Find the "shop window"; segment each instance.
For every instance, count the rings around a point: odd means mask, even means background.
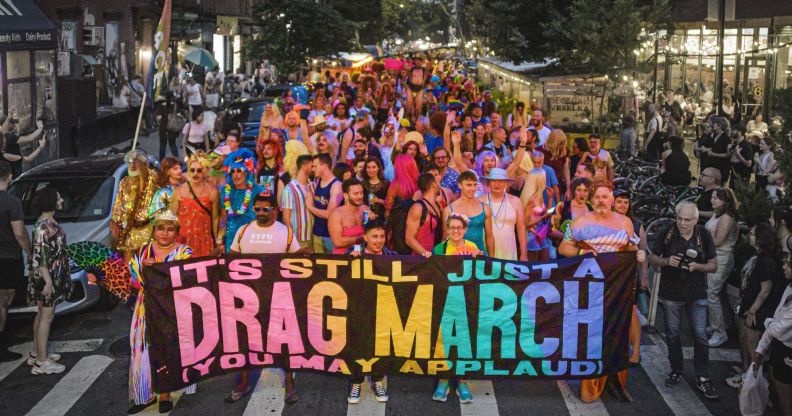
[[[8,104],[9,114],[14,115],[20,120],[21,132],[30,131],[33,125],[32,118],[31,85],[29,81],[23,82],[16,82],[8,84]]]
[[[46,122],[56,120],[56,93],[55,80],[56,76],[55,71],[55,61],[54,59],[55,53],[52,49],[47,51],[35,51],[35,57],[36,99],[37,118],[42,119]]]
[[[30,52],[25,50],[26,51],[9,51],[6,53],[7,71],[7,80],[12,80],[25,78],[29,78],[31,73],[30,64]]]

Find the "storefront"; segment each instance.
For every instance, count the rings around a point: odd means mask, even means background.
[[[38,159],[42,161],[57,158],[58,154],[56,95],[56,71],[57,67],[56,56],[57,40],[56,27],[31,0],[5,0],[0,11],[0,113],[14,116],[20,120],[20,129],[23,134],[36,130],[36,121],[41,120],[44,124],[48,146]]]

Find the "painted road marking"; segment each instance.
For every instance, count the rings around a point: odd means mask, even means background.
[[[259,378],[248,402],[243,416],[274,415],[281,415],[285,406],[284,397],[284,390],[281,380],[282,375],[280,370],[270,370],[264,369]]]
[[[82,358],[68,372],[27,414],[30,416],[61,416],[66,414],[69,410],[82,396],[113,360],[112,358],[100,355],[93,355]]]
[[[489,380],[468,380],[467,383],[474,397],[473,403],[460,403],[461,416],[476,416],[480,415],[497,416],[499,413],[493,383]]]
[[[48,345],[51,352],[58,353],[89,352],[94,351],[102,344],[102,339],[86,339],[84,340],[50,341]],[[22,354],[24,356],[16,361],[0,363],[0,382],[4,379],[20,365],[25,362],[32,347],[32,342],[19,344],[9,348],[12,351]]]
[[[591,403],[585,403],[576,395],[566,381],[558,380],[557,385],[562,395],[570,415],[573,416],[608,416],[608,412],[603,403],[599,398]]]
[[[667,350],[665,344],[661,338],[655,335],[647,334],[643,334],[649,337],[656,345],[652,346],[642,345],[641,350],[642,359],[641,364],[649,378],[666,403],[675,415],[680,416],[696,415],[701,416],[712,415],[701,401],[688,383],[683,380],[677,385],[673,387],[665,387],[665,379],[670,370],[667,358]]]

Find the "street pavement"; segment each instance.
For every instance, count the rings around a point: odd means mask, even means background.
[[[388,378],[389,401],[385,404],[375,402],[369,389],[364,389],[361,403],[349,406],[346,401],[346,381],[340,378],[300,372],[295,379],[301,400],[293,406],[284,405],[279,376],[273,371],[264,371],[253,394],[234,404],[225,404],[223,398],[234,385],[234,375],[227,375],[200,383],[196,394],[176,396],[173,416],[222,415],[247,416],[292,415],[480,415],[484,416],[533,414],[595,416],[622,415],[739,416],[737,391],[726,386],[723,380],[738,364],[739,356],[735,337],[724,347],[710,351],[713,383],[722,395],[720,401],[708,401],[696,391],[692,367],[692,342],[687,336],[683,341],[685,347],[685,382],[668,389],[663,383],[668,367],[662,335],[644,334],[641,365],[630,370],[629,390],[637,401],[633,403],[619,403],[605,393],[600,401],[585,405],[577,399],[579,384],[575,382],[494,380],[490,381],[471,381],[476,400],[471,404],[461,404],[453,393],[445,404],[432,402],[433,380],[401,377]],[[128,407],[127,383],[129,359],[128,335],[131,312],[128,305],[120,305],[110,312],[94,310],[56,318],[52,333],[52,350],[62,353],[62,363],[68,368],[61,375],[33,376],[25,362],[0,363],[0,416],[123,415]],[[7,329],[21,340],[13,349],[26,354],[31,338],[31,317],[12,319]],[[159,415],[155,405],[144,414]],[[771,408],[765,415],[773,415]]]

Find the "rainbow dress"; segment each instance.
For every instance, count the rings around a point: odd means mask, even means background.
[[[131,286],[137,293],[130,330],[130,342],[131,350],[129,374],[129,397],[136,405],[148,403],[154,395],[148,349],[145,338],[146,331],[144,301],[144,284],[142,271],[144,259],[155,258],[155,262],[169,262],[191,258],[192,250],[187,245],[179,245],[163,259],[156,258],[152,242],[142,246],[133,256],[129,264],[131,275]],[[189,394],[196,392],[196,385],[192,384],[183,390]]]

